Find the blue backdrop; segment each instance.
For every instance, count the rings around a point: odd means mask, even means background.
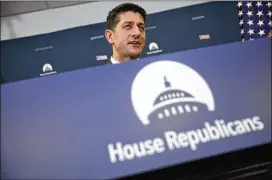
[[[223,45],[150,57],[137,61],[115,65],[110,65],[78,70],[46,77],[3,84],[1,86],[1,168],[8,179],[103,179],[123,176],[195,160],[271,142],[271,39],[267,39]],[[212,124],[216,120],[223,120],[237,132],[228,137],[223,137],[197,144],[197,149],[193,150],[185,145],[186,140],[183,136],[183,147],[170,150],[166,145],[163,151],[139,158],[120,160],[114,163],[110,161],[108,145],[120,142],[124,145],[135,143],[149,139],[160,138],[164,140],[163,136],[165,132],[174,131],[178,133],[204,128],[204,122]],[[151,96],[155,97],[165,90],[163,86],[163,78],[166,74],[172,84],[171,88],[184,90],[190,86],[189,91],[196,99],[206,97],[213,93],[215,108],[212,112],[204,109],[192,113],[175,115],[176,119],[168,119],[156,120],[145,126],[135,111],[148,103]],[[133,84],[139,73],[148,66],[154,66],[167,59],[169,64],[178,63],[180,65],[169,68],[155,68],[141,80],[145,85],[138,84],[136,92],[144,91],[137,100],[141,102],[140,106],[133,106]],[[192,68],[196,72],[206,81],[206,85],[191,80],[198,75],[188,73],[188,68]],[[238,128],[232,125],[244,121],[251,122],[247,126]],[[211,92],[204,91],[206,86],[210,86]],[[255,116],[255,129],[251,121]],[[181,64],[186,65],[187,68],[180,68]]]
[[[106,41],[104,34],[106,27],[106,23],[99,23],[52,33],[5,41],[1,41],[1,78],[2,82],[9,82],[38,77],[48,74],[42,71],[44,64],[50,64],[53,72],[58,73],[70,71],[83,68],[104,65],[107,61],[97,61],[96,57],[106,55],[109,59],[112,52],[111,47]],[[147,20],[147,43],[143,53],[142,58],[150,56],[178,51],[198,48],[238,41],[241,41],[237,4],[236,2],[213,2],[180,8],[148,15]],[[151,42],[155,42],[158,46],[160,51],[150,51],[148,47]]]

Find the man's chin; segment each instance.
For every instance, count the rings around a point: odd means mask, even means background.
[[[130,52],[129,55],[131,58],[139,58],[141,54],[141,51],[137,51],[139,52]]]

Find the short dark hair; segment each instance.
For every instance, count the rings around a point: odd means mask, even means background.
[[[119,16],[122,13],[130,11],[141,14],[141,15],[143,18],[145,22],[146,18],[146,12],[143,8],[138,5],[131,3],[125,3],[121,4],[112,9],[108,14],[107,19],[107,28],[111,30],[114,30],[119,21],[120,21]]]

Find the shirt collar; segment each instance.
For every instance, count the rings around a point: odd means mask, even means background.
[[[120,62],[116,60],[111,56],[111,60],[112,64],[119,64]]]
[[[111,60],[112,64],[119,64],[120,62],[115,59],[111,56]],[[139,60],[139,58],[136,59]]]

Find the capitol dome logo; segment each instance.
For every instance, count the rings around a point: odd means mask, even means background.
[[[132,84],[131,91],[131,101],[136,114],[142,123],[144,125],[148,125],[154,121],[161,121],[175,119],[182,120],[182,117],[196,113],[208,111],[214,111],[215,107],[213,95],[209,86],[203,78],[195,71],[191,68],[179,62],[167,60],[154,62],[144,67],[136,76]]]
[[[51,64],[47,63],[43,65],[42,69],[43,73],[39,75],[42,76],[43,76],[58,73],[55,71],[53,71],[53,68]]]
[[[159,47],[157,43],[153,42],[152,41],[149,45],[149,52],[147,52],[148,55],[155,54],[163,52],[163,50],[161,49],[159,49]]]
[[[154,42],[151,42],[149,45],[149,49],[150,51],[154,51],[159,49],[158,45]]]
[[[45,73],[49,73],[49,72],[53,71],[53,69],[51,65],[52,64],[44,64],[43,69],[44,74]]]

